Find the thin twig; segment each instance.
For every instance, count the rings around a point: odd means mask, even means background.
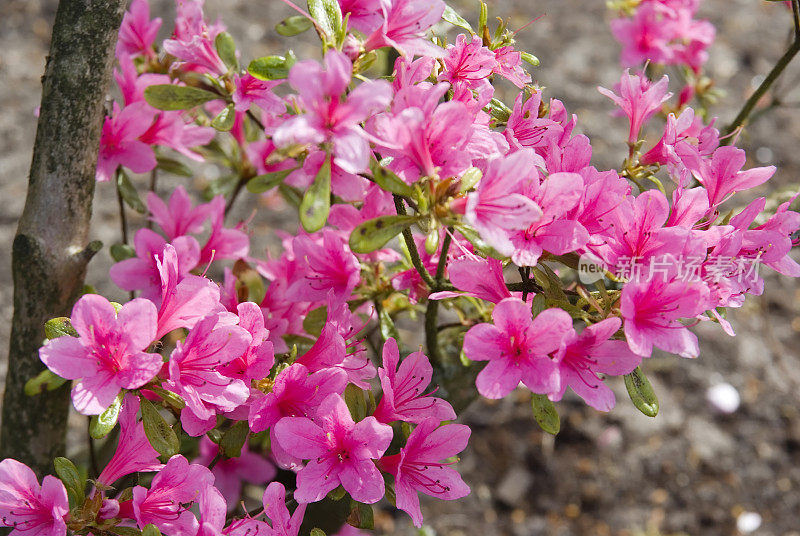
[[[412,264],[428,287],[433,290],[436,286],[436,283],[422,262],[411,232],[409,228],[405,228],[402,233],[411,258]],[[393,195],[396,210],[398,215],[408,215],[403,204],[403,199],[397,195]]]
[[[126,245],[128,244],[128,228],[127,219],[124,201],[121,192],[118,181],[117,184],[117,197],[119,210],[121,231],[121,235],[122,243]]]
[[[789,65],[800,50],[800,0],[792,0],[792,6],[795,34],[795,39],[783,55],[777,62],[756,90],[746,101],[739,113],[730,125],[725,129],[725,138],[720,142],[724,145],[730,144],[733,138],[730,134],[743,127],[757,104]]]
[[[149,191],[155,193],[157,184],[157,177],[158,179],[157,171],[157,167],[151,171],[149,187]],[[152,229],[153,225],[153,220],[150,218],[148,218],[146,225],[148,229]]]
[[[439,300],[428,300],[426,305],[425,320],[426,342],[429,357],[434,364],[440,362],[438,339],[438,327],[437,329]],[[446,233],[438,261],[433,290],[438,290],[443,282],[444,278],[444,273],[447,261],[448,254],[452,239],[452,229],[448,229]]]
[[[99,466],[95,449],[94,440],[91,434],[91,417],[87,417],[87,444],[90,460],[90,466],[92,473],[92,478],[97,478],[100,474],[99,470]]]

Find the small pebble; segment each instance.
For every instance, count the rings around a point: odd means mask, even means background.
[[[761,526],[762,518],[758,513],[745,511],[740,514],[737,519],[737,528],[741,533],[746,534],[754,532]]]
[[[710,405],[716,410],[723,413],[730,414],[736,411],[740,407],[741,398],[739,393],[735,387],[728,383],[719,383],[709,388],[706,394],[706,398]]]

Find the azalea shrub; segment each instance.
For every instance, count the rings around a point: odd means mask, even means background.
[[[321,42],[319,59],[298,59],[292,51],[246,61],[221,22],[206,21],[202,0],[178,0],[175,26],[169,39],[156,43],[162,19],[152,17],[147,0],[133,0],[120,28],[115,76],[118,96],[104,121],[96,178],[102,188],[117,188],[121,210],[147,214],[130,244],[113,244],[110,280],[132,298],[122,305],[90,291],[77,301],[70,317],[50,320],[39,356],[47,369],[27,384],[31,395],[72,381],[73,408],[90,419],[89,433],[109,450],[105,466],[80,468],[64,457],[54,460],[56,475],[38,481],[31,469],[12,459],[0,461],[0,521],[17,535],[323,535],[323,520],[342,534],[373,527],[372,505],[384,499],[423,526],[419,494],[452,501],[471,493],[456,464],[471,435],[457,415],[477,396],[500,400],[519,387],[531,392],[532,420],[553,435],[559,431],[558,403],[569,389],[598,411],[611,411],[616,401],[609,382],[624,382],[633,404],[652,418],[659,404],[642,368],[655,349],[692,359],[700,353],[691,325],[709,321],[733,336],[725,311],[764,291],[763,270],[800,277],[800,266],[790,256],[800,221],[787,198],[747,200],[746,192],[770,179],[776,167],[750,167],[736,142],[739,129],[721,135],[709,110],[718,92],[703,71],[715,27],[697,18],[698,0],[611,1],[624,71],[614,89],[598,88],[629,130],[618,142],[620,169],[593,167],[591,140],[576,130],[578,118],[532,80],[536,57],[515,47],[515,34],[506,22],[490,23],[486,3],[473,25],[440,0],[308,0],[307,11],[285,0],[295,14],[277,24],[277,33]],[[297,232],[280,234],[281,252],[265,256],[251,250],[248,222],[230,222],[231,207],[244,195],[262,196],[261,208],[283,203],[297,207]],[[191,189],[192,160],[225,170],[201,192]],[[263,507],[242,501],[243,484],[263,489]],[[322,504],[332,504],[341,516],[310,514]],[[156,194],[157,177],[171,192],[166,199]]]

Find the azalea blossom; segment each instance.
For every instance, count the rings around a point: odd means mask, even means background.
[[[72,389],[72,399],[76,410],[87,415],[101,414],[114,400],[122,389],[133,389],[141,387],[154,378],[164,364],[160,355],[145,351],[156,338],[157,312],[152,302],[144,299],[135,299],[125,304],[117,313],[113,305],[103,296],[88,294],[80,298],[73,308],[71,322],[80,337],[63,336],[51,340],[40,349],[39,355],[44,364],[56,374],[66,379],[77,380]]]
[[[67,534],[65,520],[69,512],[67,493],[63,483],[56,477],[49,475],[45,476],[40,487],[37,477],[29,467],[13,459],[5,459],[0,462],[0,526],[12,528],[11,534],[15,536],[55,536]]]

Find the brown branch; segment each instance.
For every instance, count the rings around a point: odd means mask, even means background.
[[[64,454],[66,423],[69,404],[69,386],[28,398],[24,393],[25,382],[43,369],[37,352],[44,337],[43,326],[49,318],[68,315],[82,288],[87,264],[97,247],[87,243],[95,181],[95,173],[103,114],[103,98],[108,90],[117,36],[126,0],[61,0],[57,10],[43,83],[41,106],[24,210],[18,225],[12,251],[12,267],[14,282],[14,308],[0,438],[0,459],[11,457],[28,464],[40,475],[52,471],[52,458]]]

